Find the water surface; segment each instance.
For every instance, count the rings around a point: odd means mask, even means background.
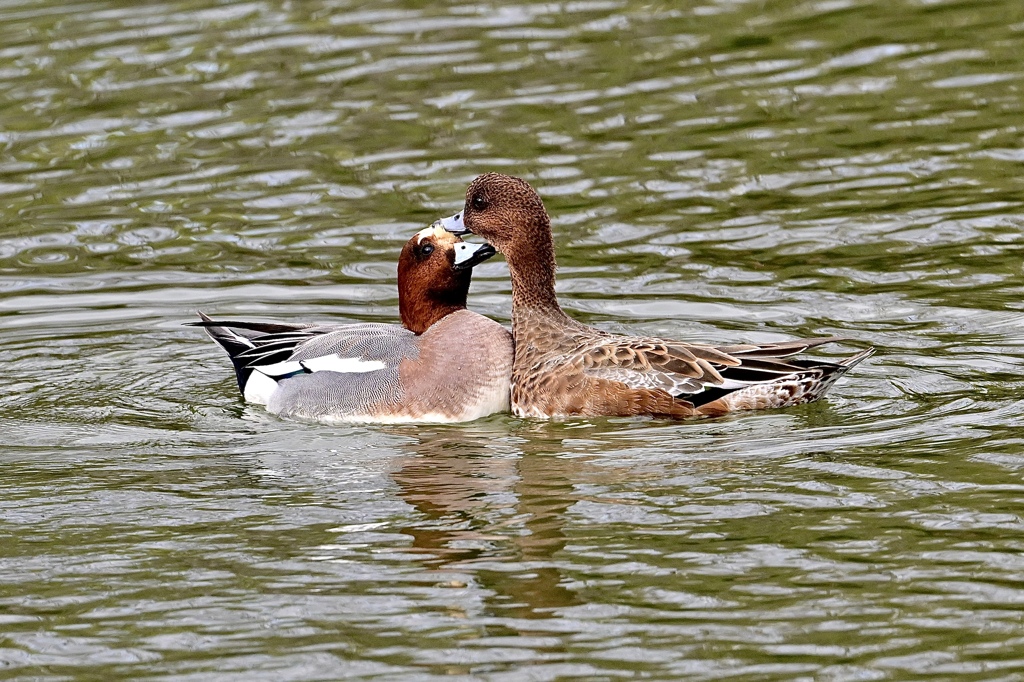
[[[0,394],[0,679],[326,680],[331,679],[936,679],[1017,680],[1024,674],[1024,449],[1022,445],[1022,106],[1024,6],[1014,0],[645,3],[623,0],[508,5],[400,2],[34,2],[0,4],[0,359],[8,384]],[[459,209],[467,182],[490,169],[522,175],[538,187],[554,219],[561,301],[570,315],[604,328],[715,342],[764,342],[818,334],[846,335],[879,351],[817,405],[689,423],[604,419],[547,423],[500,416],[456,426],[323,426],[281,421],[239,401],[226,357],[187,322],[196,312],[274,320],[397,321],[395,261],[406,238],[434,219]],[[477,269],[471,307],[507,323],[511,299],[505,264],[498,258]]]

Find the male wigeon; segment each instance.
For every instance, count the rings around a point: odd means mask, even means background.
[[[473,267],[495,253],[491,246],[468,244],[436,226],[422,230],[405,244],[398,263],[399,306],[402,325],[371,323],[339,325],[266,323],[214,320],[199,312],[202,321],[190,324],[200,326],[230,355],[244,400],[265,406],[272,414],[319,421],[416,422],[463,422],[508,410],[513,349],[511,334],[498,323],[465,308]]]
[[[616,335],[581,324],[564,314],[555,295],[555,258],[549,217],[538,194],[525,180],[491,172],[475,179],[468,188],[463,211],[435,223],[456,234],[478,234],[505,255],[510,271],[513,297],[512,322],[515,350],[511,388],[511,405],[515,415],[546,418],[572,415],[647,416],[674,418],[721,415],[732,411],[781,407],[806,403],[820,398],[839,377],[874,351],[870,348],[837,363],[791,358],[809,348],[841,339],[837,337],[803,339],[766,345],[741,344],[718,346],[652,338]]]

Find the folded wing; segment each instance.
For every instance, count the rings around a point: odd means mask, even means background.
[[[228,353],[233,363],[240,392],[251,402],[266,404],[267,397],[280,381],[300,375],[327,372],[346,374],[359,374],[394,369],[402,359],[417,356],[418,351],[413,333],[395,325],[366,323],[346,325],[322,325],[243,322],[212,319],[200,312],[201,321],[192,325],[204,327],[209,335]]]
[[[762,384],[771,384],[811,372],[821,373],[842,365],[789,359],[809,348],[843,340],[839,337],[819,337],[765,345],[740,344],[724,346],[680,343],[648,338],[605,336],[589,346],[580,349],[580,360],[585,374],[592,377],[619,382],[633,389],[660,389],[674,397],[698,406],[734,391],[738,391]]]

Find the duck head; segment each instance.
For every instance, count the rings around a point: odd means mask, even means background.
[[[469,244],[436,225],[417,232],[404,246],[399,259],[398,270],[399,308],[403,326],[419,335],[436,322],[451,313],[466,307],[466,301],[474,266],[494,255],[495,249],[486,244]]]
[[[439,220],[435,224],[454,234],[472,233],[480,236],[511,260],[519,253],[536,253],[539,245],[543,246],[551,243],[549,218],[539,195],[526,181],[519,178],[497,173],[489,173],[477,177],[468,187],[463,210],[453,216]]]
[[[469,185],[463,210],[450,217],[439,220],[433,224],[455,234],[473,233],[480,236],[506,257],[512,281],[514,308],[545,308],[554,314],[560,312],[555,293],[555,257],[549,217],[539,195],[525,180],[497,173],[488,173],[478,177]]]

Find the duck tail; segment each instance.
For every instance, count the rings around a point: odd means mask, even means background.
[[[836,381],[851,369],[874,353],[874,348],[867,349],[835,363],[806,360],[789,361],[799,369],[791,374],[772,380],[754,383],[739,390],[710,389],[705,392],[711,400],[697,404],[697,413],[708,416],[717,416],[738,410],[760,409],[793,406],[818,400],[825,395]]]
[[[213,341],[226,351],[232,361],[239,389],[244,396],[246,384],[253,371],[246,359],[237,357],[245,351],[255,348],[255,344],[243,333],[236,332],[232,327],[230,322],[216,322],[201,311],[197,311],[202,322],[185,323],[189,326],[201,326]]]
[[[811,402],[819,399],[825,395],[836,381],[843,376],[851,369],[875,353],[874,347],[870,347],[834,364],[828,363],[821,363],[819,367],[823,372],[820,380],[811,384],[802,402]]]
[[[843,372],[847,371],[855,366],[875,353],[874,347],[870,347],[860,352],[841,361],[837,364],[843,367]]]
[[[862,351],[835,363],[821,363],[816,366],[822,371],[820,380],[811,385],[808,390],[803,402],[811,402],[824,396],[836,381],[843,376],[851,369],[875,353],[873,346]]]

